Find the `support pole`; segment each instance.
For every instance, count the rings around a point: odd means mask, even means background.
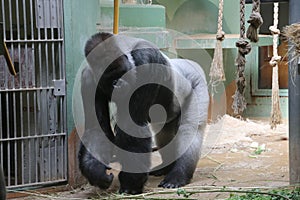
[[[289,63],[289,164],[290,180],[290,184],[300,184],[300,65],[297,59],[294,61]],[[289,6],[290,24],[300,22],[300,0],[289,0]],[[292,69],[296,67],[296,73],[292,73]],[[289,58],[291,59],[293,52],[290,52]]]
[[[114,17],[113,28],[113,32],[114,34],[118,34],[119,26],[119,0],[114,0]]]

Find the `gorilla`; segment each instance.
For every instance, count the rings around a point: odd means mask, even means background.
[[[153,44],[145,40],[126,36],[101,32],[95,34],[87,41],[84,49],[87,62],[87,66],[81,72],[81,91],[84,113],[85,126],[78,155],[80,169],[91,185],[106,189],[111,185],[114,177],[112,173],[107,174],[113,157],[120,163],[121,167],[118,177],[120,184],[119,193],[138,194],[142,192],[149,175],[164,176],[164,179],[160,182],[159,187],[170,188],[177,188],[190,183],[200,156],[203,132],[206,124],[209,98],[204,72],[198,64],[190,60],[182,59],[170,59]],[[154,146],[160,152],[162,163],[152,169],[151,162],[152,151]],[[111,103],[115,104],[115,113],[112,112]],[[112,116],[115,116],[115,126],[112,122]]]
[[[0,200],[5,200],[6,198],[6,192],[5,183],[5,179],[1,166],[0,168]]]

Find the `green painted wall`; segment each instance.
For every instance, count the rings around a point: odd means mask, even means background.
[[[119,24],[120,28],[125,27],[165,27],[166,25],[165,13],[165,9],[163,6],[157,5],[137,5],[125,4],[121,4],[120,7],[120,15]],[[113,26],[113,4],[101,3],[101,16],[100,27],[108,28],[112,28]]]
[[[208,33],[215,34],[217,30],[218,4],[220,0],[176,0],[172,1],[166,0],[154,0],[154,2],[165,6],[167,15],[167,28],[173,29],[190,35],[202,33]],[[258,47],[253,45],[251,53],[246,56],[247,61],[246,66],[246,76],[247,80],[246,97],[248,105],[244,115],[248,117],[270,117],[271,103],[270,91],[260,91],[263,95],[254,94],[254,81],[258,81],[257,77],[259,65],[258,60]],[[224,1],[224,10],[223,29],[226,34],[239,33],[240,25],[240,12],[239,14],[240,7],[239,0]],[[208,74],[210,69],[210,65],[213,55],[213,50],[197,49],[190,49],[186,50],[180,50],[178,54],[182,57],[194,60],[200,64],[204,69],[209,80]],[[236,69],[235,64],[235,60],[237,53],[237,48],[232,49],[224,49],[223,52],[225,76],[226,76],[225,87],[232,85],[235,79],[235,73]],[[266,18],[266,23],[267,29],[272,23],[272,9],[267,9],[263,6]],[[284,117],[287,117],[287,97],[281,97],[281,108]],[[280,22],[281,27],[287,21],[286,17],[289,15],[282,12],[286,5],[281,5]],[[246,20],[248,19],[252,9],[252,4],[246,4]],[[264,32],[266,29],[264,26],[263,28]],[[247,22],[245,26],[249,26]],[[228,97],[229,101],[232,97]]]
[[[99,21],[100,17],[99,0],[90,0],[86,1],[80,0],[64,0],[64,11],[65,33],[66,71],[67,79],[67,105],[68,131],[71,132],[74,127],[73,117],[72,112],[72,101],[73,87],[76,73],[84,59],[84,55],[83,51],[85,43],[90,36],[96,32],[96,25]]]

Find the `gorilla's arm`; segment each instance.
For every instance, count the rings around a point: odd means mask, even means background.
[[[96,84],[93,78],[93,73],[90,68],[86,67],[82,72],[81,87],[81,91],[83,103],[85,120],[85,130],[84,134],[81,139],[81,143],[79,152],[78,156],[79,160],[79,166],[82,173],[88,180],[90,184],[105,189],[109,187],[113,179],[113,174],[107,175],[105,170],[109,169],[108,165],[112,156],[113,148],[114,136],[110,124],[108,105],[108,101],[106,100],[104,95],[102,95],[100,91],[96,93]],[[97,119],[98,116],[99,122]]]

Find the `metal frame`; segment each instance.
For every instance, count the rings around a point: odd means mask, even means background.
[[[36,186],[40,186],[59,183],[67,181],[67,123],[66,119],[65,72],[64,38],[63,23],[63,0],[1,0],[1,22],[0,39],[6,43],[17,72],[17,76],[10,75],[4,58],[0,55],[0,162],[3,167],[7,185],[9,189]]]

